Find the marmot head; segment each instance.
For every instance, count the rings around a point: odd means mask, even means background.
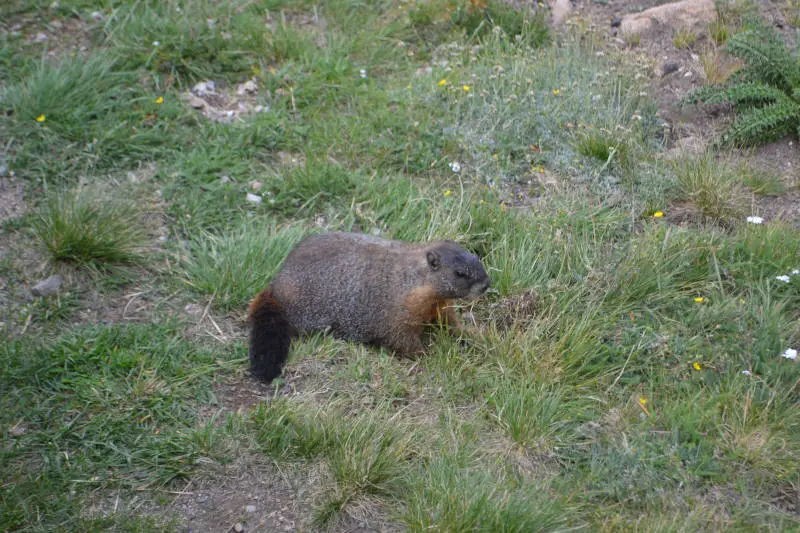
[[[437,295],[444,298],[455,298],[476,297],[481,295],[490,287],[490,279],[479,258],[462,247],[451,241],[443,241],[432,244],[426,251],[427,267],[429,271],[428,278],[436,290]]]

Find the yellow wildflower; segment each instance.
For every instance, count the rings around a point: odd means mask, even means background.
[[[647,399],[643,397],[640,397],[639,400],[640,405],[644,406],[645,405],[647,404]]]
[[[445,86],[447,84],[447,80],[445,79],[441,79],[438,83],[439,86]]]
[[[702,369],[700,364],[698,363],[700,362],[694,362],[693,365],[692,365],[695,370],[699,371]]]
[[[558,95],[560,94],[560,90],[559,89],[555,89],[552,91],[554,95]]]
[[[45,115],[43,114],[42,114],[36,118],[36,121],[40,123],[44,122],[46,119]]]
[[[660,218],[664,216],[664,213],[661,211],[655,211],[657,212],[653,213],[653,217],[658,218]]]
[[[463,85],[462,89],[463,89],[464,92],[469,92],[470,90],[470,86],[468,85]]]
[[[452,192],[451,190],[447,190],[444,192],[444,196],[449,196],[453,193]]]
[[[703,303],[705,300],[705,298],[703,297],[695,297],[694,300],[697,303]]]
[[[164,101],[164,99],[162,95],[155,100],[156,105],[157,104],[162,104]]]

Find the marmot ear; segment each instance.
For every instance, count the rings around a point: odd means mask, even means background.
[[[439,253],[435,251],[428,251],[426,257],[427,257],[427,261],[432,270],[438,270],[441,265],[441,258]]]

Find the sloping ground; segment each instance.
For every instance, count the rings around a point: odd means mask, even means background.
[[[301,2],[165,3],[117,2],[102,10],[80,0],[39,7],[17,0],[3,18],[1,133],[6,149],[0,205],[6,207],[0,239],[0,331],[9,341],[0,348],[0,524],[3,530],[238,531],[539,531],[790,530],[798,526],[798,366],[791,352],[800,344],[800,238],[797,231],[797,139],[790,138],[750,151],[702,151],[732,115],[725,109],[677,108],[678,99],[707,75],[700,62],[711,33],[701,24],[695,36],[658,30],[635,39],[616,34],[612,18],[654,6],[629,2],[576,3],[550,41],[545,24],[552,14],[543,3],[528,19],[501,4]],[[481,255],[494,280],[492,293],[459,309],[470,331],[460,340],[433,329],[427,356],[415,362],[320,335],[297,340],[283,378],[268,386],[247,376],[244,316],[248,300],[267,283],[290,247],[308,232],[334,229],[370,232],[410,240],[453,238]],[[29,287],[54,273],[64,278],[57,294],[34,298]],[[765,1],[766,13],[783,13]]]

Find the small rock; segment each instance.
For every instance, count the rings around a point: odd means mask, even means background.
[[[251,193],[247,193],[246,197],[247,201],[257,204],[260,204],[263,200],[261,196],[254,194]]]
[[[249,513],[253,513],[256,512],[257,508],[255,505],[248,505],[245,507],[245,511]]]
[[[202,494],[198,496],[196,500],[199,503],[205,503],[208,499],[208,495],[204,494]]]
[[[231,183],[233,181],[231,177],[226,175],[225,175],[220,178],[220,182],[223,184]]]
[[[266,107],[261,105],[257,105],[254,109],[255,112],[258,113],[268,110],[267,109]]]
[[[261,182],[257,180],[252,180],[249,184],[252,190],[257,191],[261,189],[262,188],[262,184]]]
[[[237,89],[237,94],[241,96],[248,94],[253,94],[257,93],[258,89],[258,84],[252,79],[239,85]]]
[[[690,70],[688,70],[688,71],[684,73],[684,77],[688,78],[693,76],[693,72]]]
[[[672,73],[677,71],[680,67],[680,63],[672,61],[674,62],[665,62],[662,66],[662,77]]]
[[[48,36],[44,33],[40,33],[42,32],[36,34],[34,40],[37,42],[44,42],[44,41],[48,40]]]
[[[9,434],[14,437],[25,435],[27,432],[27,426],[23,424],[16,424],[9,429]]]
[[[191,95],[188,100],[189,105],[193,108],[196,109],[201,109],[205,108],[206,104],[206,102],[202,99],[194,95]]]
[[[96,21],[99,21],[103,19],[103,14],[98,11],[93,11],[90,16],[91,16],[92,19]]]
[[[237,533],[241,533],[244,529],[242,524],[237,522],[233,527],[233,530]]]
[[[193,86],[192,90],[195,94],[202,95],[206,93],[213,92],[215,89],[215,82],[208,80],[210,81],[205,81],[199,82]]]
[[[197,304],[192,303],[185,305],[185,311],[190,314],[194,315],[198,315],[199,314],[203,311],[203,307]]]
[[[64,279],[59,275],[53,275],[42,281],[41,281],[31,288],[31,293],[35,296],[46,297],[57,293]]]
[[[8,167],[5,165],[0,165],[0,177],[2,177],[6,175],[8,171]]]
[[[611,20],[610,24],[612,28],[616,28],[620,26],[622,22],[622,18],[618,16],[614,16]]]

